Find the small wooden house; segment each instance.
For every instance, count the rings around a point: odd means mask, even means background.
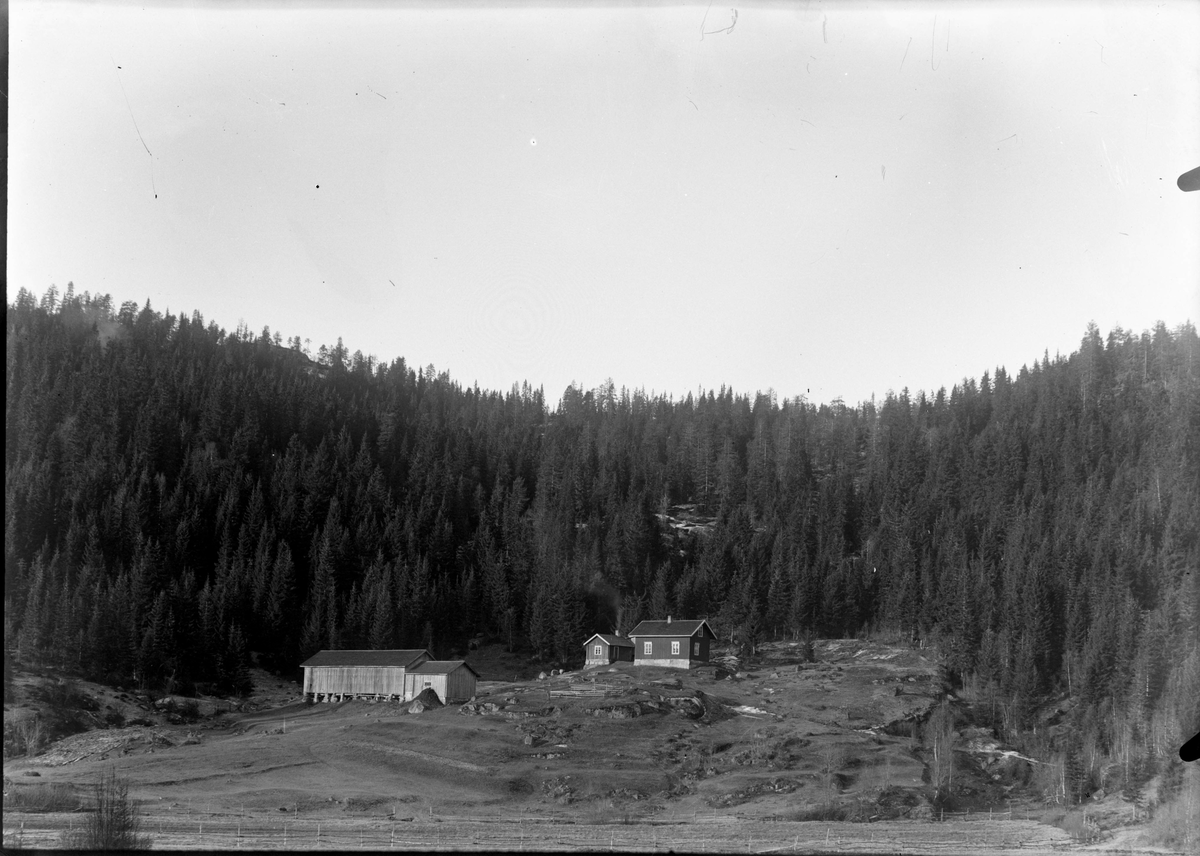
[[[585,653],[585,667],[606,665],[618,662],[634,662],[634,645],[630,639],[615,635],[596,633],[584,643]]]
[[[357,698],[404,701],[412,697],[405,694],[405,677],[409,670],[433,658],[430,652],[424,649],[387,650],[322,650],[301,665],[304,671],[303,691],[306,699],[313,701],[342,701]]]
[[[426,689],[432,689],[443,704],[468,701],[475,696],[478,673],[464,661],[441,661],[427,660],[407,671],[405,678],[405,700],[412,699]]]
[[[634,663],[638,665],[651,665],[684,668],[707,663],[709,658],[710,643],[717,638],[706,620],[687,620],[673,621],[669,615],[665,621],[642,621],[628,634],[634,645]]]

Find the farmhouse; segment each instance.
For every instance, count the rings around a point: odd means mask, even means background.
[[[604,665],[622,661],[629,662],[634,661],[634,647],[632,641],[621,636],[596,633],[584,643],[585,651],[585,667]]]
[[[407,671],[404,678],[405,693],[404,700],[408,700],[417,696],[425,689],[432,689],[443,704],[470,700],[475,695],[478,673],[464,661],[441,661],[427,660]]]
[[[408,671],[433,658],[426,649],[403,649],[399,650],[322,650],[301,665],[304,670],[303,691],[306,699],[313,701],[341,701],[356,698],[405,701],[412,697],[406,693],[405,677]]]
[[[673,621],[670,616],[664,621],[642,621],[628,634],[634,645],[634,664],[686,668],[708,662],[710,642],[717,638],[706,620],[687,620]]]

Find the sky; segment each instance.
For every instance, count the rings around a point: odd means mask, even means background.
[[[1140,332],[1162,319],[1170,328],[1200,316],[1200,193],[1181,193],[1175,178],[1200,164],[1200,3],[966,3],[534,4],[66,3],[10,2],[10,121],[7,295],[67,285],[217,322],[325,344],[447,372],[460,383],[504,391],[526,381],[556,404],[568,383],[683,395],[701,388],[855,403],[904,389],[929,391],[1077,348],[1089,322]]]

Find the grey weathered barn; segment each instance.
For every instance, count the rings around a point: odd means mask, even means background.
[[[301,664],[304,671],[303,691],[306,699],[314,701],[341,701],[356,698],[405,701],[413,697],[406,692],[406,676],[410,670],[432,659],[430,652],[424,649],[387,650],[323,650]]]
[[[428,660],[408,670],[405,676],[405,700],[416,697],[425,689],[432,689],[444,704],[471,700],[475,695],[478,673],[464,661],[440,661]]]
[[[596,633],[584,643],[585,651],[585,667],[611,664],[617,662],[632,662],[634,658],[634,649],[632,640],[616,635]]]

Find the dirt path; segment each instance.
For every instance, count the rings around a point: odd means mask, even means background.
[[[381,752],[388,755],[407,757],[433,765],[450,767],[471,772],[485,773],[494,772],[489,768],[468,762],[457,760],[434,754],[392,746],[386,746],[371,742],[354,740],[349,741],[350,745],[365,749],[373,752]]]

